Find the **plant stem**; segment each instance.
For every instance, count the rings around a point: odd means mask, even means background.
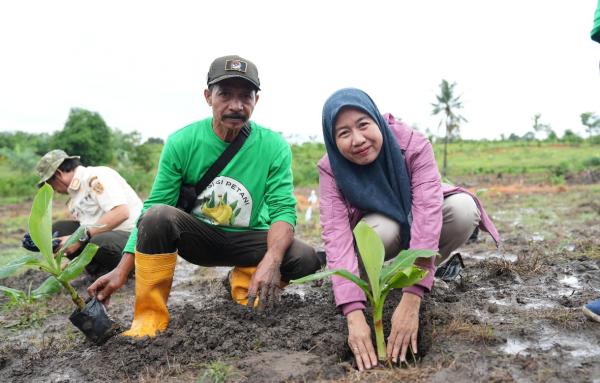
[[[62,282],[61,280],[61,283],[67,290],[71,296],[72,300],[79,309],[82,310],[85,308],[85,304],[84,300],[80,297],[75,289],[67,282]]]
[[[379,361],[382,362],[386,361],[387,359],[386,347],[384,339],[383,324],[382,319],[383,305],[384,299],[374,303],[373,308],[373,318],[375,331],[376,343],[377,352]]]

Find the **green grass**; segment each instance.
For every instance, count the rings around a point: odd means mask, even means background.
[[[464,141],[448,144],[448,177],[481,174],[546,174],[550,176],[563,176],[570,172],[577,172],[596,163],[593,159],[600,157],[600,145],[592,145],[588,143],[573,145],[553,143],[537,142],[526,143],[522,142],[507,142]],[[440,169],[443,159],[443,144],[434,144],[434,150]]]
[[[224,383],[235,377],[240,375],[239,371],[238,371],[232,366],[224,362],[217,360],[204,365],[204,371],[202,375],[200,375],[197,381],[199,383]]]

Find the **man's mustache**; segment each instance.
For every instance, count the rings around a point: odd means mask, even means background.
[[[224,121],[226,119],[237,119],[241,120],[245,122],[247,119],[245,115],[239,114],[226,114],[222,116],[222,121]]]

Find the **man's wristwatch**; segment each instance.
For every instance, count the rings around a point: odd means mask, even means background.
[[[79,237],[79,241],[84,243],[89,241],[90,239],[89,229],[86,228],[84,231],[84,232],[80,238]]]

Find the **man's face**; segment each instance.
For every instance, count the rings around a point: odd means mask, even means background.
[[[211,90],[205,89],[205,97],[208,104],[212,108],[213,116],[213,127],[225,131],[239,131],[247,120],[249,120],[259,97],[252,85],[244,79],[238,78],[234,78],[221,81],[213,86]]]
[[[67,194],[69,183],[70,185],[68,178],[65,173],[58,169],[51,178],[46,181],[54,190],[56,192],[62,194]]]

